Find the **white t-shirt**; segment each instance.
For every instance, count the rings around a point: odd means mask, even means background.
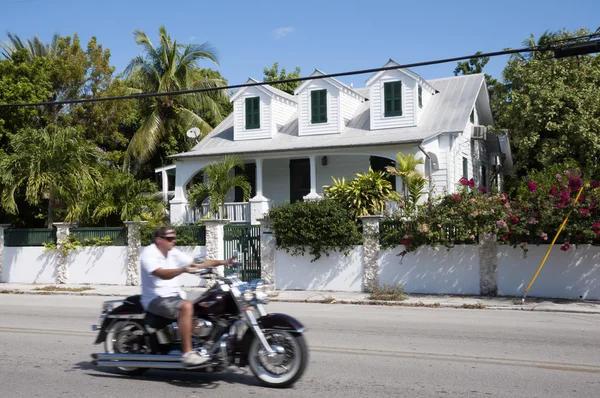
[[[169,269],[174,269],[184,267],[193,263],[194,259],[185,253],[175,248],[170,250],[165,258],[154,243],[145,248],[142,253],[140,260],[141,264],[141,276],[142,292],[141,303],[146,311],[151,301],[157,297],[168,297],[179,296],[184,299],[186,298],[186,293],[182,288],[178,276],[169,280],[165,280],[151,274],[158,268]]]

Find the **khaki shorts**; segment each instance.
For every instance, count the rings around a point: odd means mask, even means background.
[[[172,297],[159,297],[151,301],[148,308],[148,312],[169,319],[177,319],[179,316],[179,312],[181,304],[184,300],[178,296]]]

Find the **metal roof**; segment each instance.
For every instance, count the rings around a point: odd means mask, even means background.
[[[335,148],[412,143],[420,142],[446,132],[462,132],[466,127],[470,113],[482,89],[487,96],[484,74],[471,75],[432,80],[427,81],[439,92],[431,98],[423,113],[417,126],[374,130],[370,130],[370,101],[363,102],[341,133],[298,137],[297,114],[296,112],[284,126],[278,126],[278,130],[271,139],[242,140],[233,141],[233,114],[230,115],[190,151],[170,156],[174,158],[215,156],[227,154],[243,154]],[[491,124],[491,115],[489,110],[482,110],[482,124]]]

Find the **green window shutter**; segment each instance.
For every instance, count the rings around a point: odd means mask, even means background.
[[[260,97],[253,97],[251,98],[246,98],[245,102],[246,108],[246,129],[256,129],[260,128]]]
[[[316,90],[311,92],[311,123],[327,123],[327,90],[323,89],[324,90]]]
[[[418,89],[418,104],[419,108],[422,108],[422,88],[419,84]]]
[[[463,157],[463,177],[466,179],[468,179],[468,161],[466,157]]]
[[[402,116],[402,85],[401,81],[392,82],[384,83],[384,117],[397,116]]]

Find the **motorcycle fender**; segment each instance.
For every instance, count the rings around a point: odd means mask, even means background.
[[[106,314],[106,318],[103,320],[100,331],[94,344],[99,344],[105,341],[109,327],[118,320],[114,318],[110,318],[110,315],[120,314],[118,315],[127,314],[138,313],[139,309],[137,306],[126,303],[122,305],[115,308],[110,314]]]
[[[302,333],[306,331],[306,328],[296,319],[290,316],[285,314],[275,313],[271,313],[259,318],[258,322],[262,329],[272,329],[285,330],[298,333]]]
[[[257,321],[261,329],[283,330],[295,333],[303,333],[307,330],[300,321],[286,314],[272,313],[259,318]],[[239,359],[239,366],[244,367],[247,363],[247,358],[250,346],[250,345],[255,337],[254,331],[249,327],[240,342],[236,354]]]

